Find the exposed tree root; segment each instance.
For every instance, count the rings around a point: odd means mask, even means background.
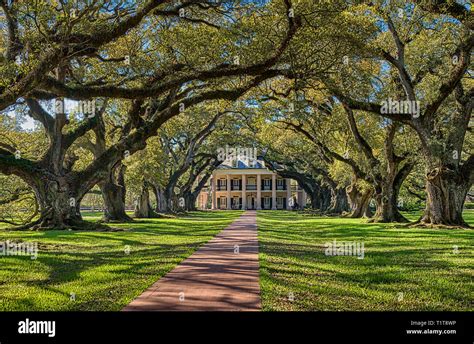
[[[99,221],[102,223],[130,223],[134,221],[134,219],[128,216],[124,217],[116,218],[111,218],[104,215],[104,217]]]
[[[8,228],[7,230],[16,231],[22,231],[26,230],[37,231],[60,230],[88,231],[96,231],[109,232],[124,231],[125,229],[121,228],[111,227],[99,222],[95,223],[81,220],[73,220],[66,224],[58,225],[49,222],[43,218],[39,218],[38,220],[22,226]]]
[[[384,219],[384,217],[380,216],[374,216],[374,217],[369,219],[368,222],[369,223],[402,223],[406,224],[411,222],[406,218],[400,214],[398,214],[393,219],[387,220],[389,219]]]
[[[409,223],[403,226],[406,228],[417,228],[438,229],[473,229],[473,227],[468,224],[464,222],[462,225],[456,224],[440,224],[436,223],[434,224],[428,221],[422,216],[417,221]]]

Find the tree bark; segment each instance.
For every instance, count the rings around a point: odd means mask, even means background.
[[[382,191],[374,196],[376,204],[376,211],[374,217],[372,218],[372,222],[388,223],[389,222],[409,222],[398,210],[397,197],[398,199],[398,190],[394,189],[393,185],[387,185],[383,187]]]
[[[124,177],[126,166],[120,163],[119,165],[110,172],[106,180],[99,184],[104,202],[105,206],[103,220],[106,222],[128,222],[133,221],[132,218],[127,215],[125,209],[125,202],[126,190]]]
[[[332,196],[332,192],[330,188],[326,186],[320,186],[319,190],[320,196],[320,204],[319,209],[323,212],[325,212],[329,210],[331,206]]]
[[[307,194],[310,199],[311,205],[311,209],[314,210],[319,210],[321,205],[320,192],[317,190],[313,190],[315,189],[307,187],[305,188],[304,188]]]
[[[149,183],[145,181],[143,181],[143,182],[140,195],[135,205],[135,209],[134,216],[137,218],[152,218],[157,217],[157,215],[153,210],[150,203],[149,196]]]
[[[389,159],[388,166],[388,170],[381,181],[375,188],[375,194],[374,198],[376,203],[376,212],[372,221],[384,223],[393,222],[410,222],[398,211],[398,200],[399,192],[403,182],[413,169],[415,163],[407,162],[396,174],[395,171],[399,163]]]
[[[331,188],[331,202],[330,206],[327,211],[327,213],[332,214],[341,214],[348,211],[349,209],[349,205],[347,196],[346,191],[344,188]]]
[[[347,217],[354,218],[361,218],[365,217],[368,218],[372,217],[372,212],[370,209],[369,204],[373,194],[373,190],[367,190],[363,191],[359,189],[355,182],[354,182],[345,189],[347,194],[351,212]]]
[[[33,183],[29,183],[33,190],[38,201],[40,217],[37,220],[27,225],[19,227],[19,229],[25,228],[38,229],[93,229],[102,227],[102,226],[84,221],[80,212],[80,205],[83,195],[73,184],[67,182],[65,177],[46,180],[38,178]]]
[[[188,179],[181,189],[182,195],[185,201],[185,205],[184,207],[186,211],[197,211],[196,201],[200,193],[210,178],[213,172],[223,161],[219,160],[217,155],[201,154],[203,158],[198,161],[194,161],[191,167]]]
[[[156,202],[155,213],[165,213],[167,208],[167,203],[163,190],[161,186],[155,184],[151,184],[155,196]]]
[[[164,209],[163,209],[165,213],[172,213],[175,211],[174,202],[175,197],[174,190],[175,182],[170,182],[165,188],[163,193],[164,197]]]
[[[474,154],[471,154],[467,160],[461,163],[461,154],[467,126],[472,113],[472,108],[474,101],[474,97],[465,102],[459,101],[455,119],[452,130],[445,137],[445,142],[442,146],[428,134],[428,131],[420,131],[421,140],[426,162],[426,190],[427,198],[425,211],[419,222],[426,225],[432,225],[470,227],[463,219],[463,209],[467,194],[474,181]]]
[[[185,201],[185,205],[184,209],[187,211],[196,211],[197,209],[196,205],[197,195],[193,192],[188,192],[183,195]]]
[[[434,168],[427,173],[426,187],[427,199],[425,211],[420,221],[425,224],[455,226],[468,227],[468,225],[464,220],[462,215],[465,199],[470,187],[469,181],[461,177],[463,175],[445,166],[438,168]]]

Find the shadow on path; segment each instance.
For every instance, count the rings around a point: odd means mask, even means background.
[[[196,252],[149,288],[122,310],[126,311],[256,311],[261,309],[259,278],[258,243],[255,211],[247,211],[240,217]]]

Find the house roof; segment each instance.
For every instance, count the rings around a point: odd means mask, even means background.
[[[236,159],[232,160],[227,160],[222,163],[217,169],[221,169],[219,170],[226,169],[266,169],[264,161],[260,159]]]

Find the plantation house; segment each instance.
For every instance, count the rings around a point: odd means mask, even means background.
[[[264,162],[260,160],[238,159],[223,162],[214,172],[210,179],[209,185],[202,190],[197,199],[197,207],[200,209],[252,209],[256,210],[267,209],[291,209],[303,207],[306,203],[306,193],[298,186],[297,182],[291,179],[282,178],[275,173],[266,168]]]

